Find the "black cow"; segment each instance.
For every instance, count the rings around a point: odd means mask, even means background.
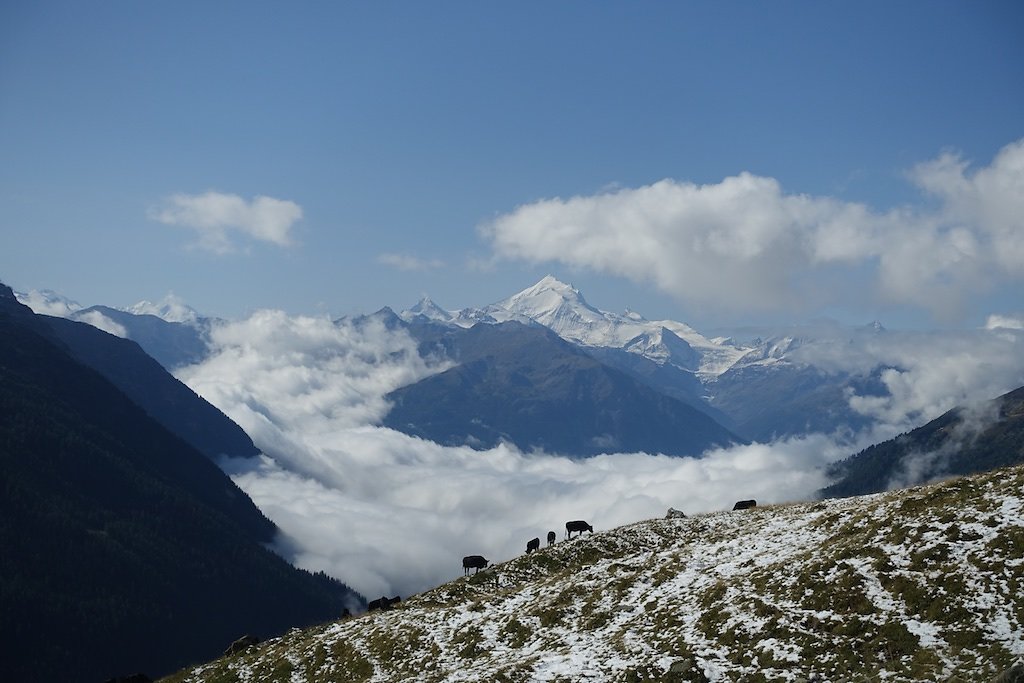
[[[485,568],[489,565],[489,561],[482,556],[476,555],[471,555],[463,558],[464,575],[468,575],[469,569],[474,568],[477,572],[481,569]]]
[[[536,537],[527,543],[526,550],[527,555],[532,551],[539,550],[540,545],[540,541],[539,537]]]
[[[251,635],[246,635],[234,641],[224,652],[224,656],[233,655],[246,650],[260,643],[260,639],[255,636]]]
[[[744,500],[736,502],[732,510],[744,510],[756,507],[756,500],[750,499],[752,500]]]
[[[574,520],[566,523],[566,539],[571,538],[573,532],[578,532],[581,536],[584,530],[591,532],[593,532],[593,527],[585,521],[581,520]]]
[[[547,542],[548,546],[553,545],[556,541],[556,533],[553,531],[549,531],[547,534]]]
[[[390,609],[392,605],[396,604],[401,601],[400,595],[392,598],[382,596],[381,598],[371,601],[368,605],[368,611],[381,610],[385,610]]]

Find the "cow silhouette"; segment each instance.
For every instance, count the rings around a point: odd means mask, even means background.
[[[526,553],[528,554],[533,551],[538,550],[540,545],[540,541],[539,537],[535,537],[534,539],[530,540],[527,544],[526,549]]]
[[[583,531],[593,532],[593,527],[585,521],[581,520],[575,520],[573,521],[566,522],[566,539],[571,538],[573,532],[578,532],[579,535],[582,535]]]
[[[489,565],[489,561],[481,555],[472,555],[470,556],[464,556],[463,561],[464,575],[468,575],[470,569],[476,569],[475,573],[479,572],[479,570],[485,568]]]
[[[553,545],[556,541],[556,533],[553,531],[549,531],[547,534],[547,542],[548,546]]]
[[[401,601],[400,595],[392,598],[382,596],[381,598],[371,601],[368,605],[368,611],[381,610],[385,610],[390,609],[391,606]]]

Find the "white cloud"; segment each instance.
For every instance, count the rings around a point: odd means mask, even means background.
[[[791,353],[792,360],[811,364],[829,372],[842,372],[864,376],[880,370],[880,381],[887,393],[880,396],[868,393],[849,395],[849,404],[855,410],[876,420],[882,427],[877,435],[886,438],[893,432],[906,431],[937,417],[955,407],[988,400],[1024,385],[1024,331],[1000,328],[950,332],[886,331],[880,334],[865,333],[852,335],[835,330],[832,340],[804,345]],[[826,336],[829,331],[821,327],[818,332]]]
[[[403,271],[424,271],[442,268],[446,265],[443,261],[436,259],[423,259],[409,254],[393,253],[382,253],[376,259],[378,263]]]
[[[808,310],[848,298],[849,278],[865,278],[858,296],[869,295],[880,301],[921,307],[943,317],[961,312],[977,293],[1024,278],[1024,140],[1004,147],[991,165],[970,174],[967,164],[950,154],[917,167],[908,175],[920,188],[941,200],[936,210],[907,207],[881,213],[861,204],[783,192],[777,180],[745,173],[705,186],[668,179],[646,186],[566,199],[547,199],[524,205],[480,227],[499,257],[537,262],[556,261],[653,284],[689,304],[723,307],[736,311]]]
[[[525,454],[505,445],[486,451],[446,447],[375,426],[388,409],[384,394],[446,367],[429,365],[416,354],[416,343],[403,332],[390,330],[376,322],[337,325],[325,318],[290,317],[278,311],[261,311],[244,321],[217,325],[212,332],[213,355],[201,365],[179,370],[178,376],[239,423],[268,457],[261,461],[228,462],[224,466],[284,533],[279,548],[304,568],[329,571],[371,598],[422,590],[459,575],[464,554],[482,554],[496,562],[522,553],[528,540],[554,529],[561,539],[567,519],[585,518],[600,529],[664,514],[670,506],[690,513],[727,508],[739,497],[771,502],[807,499],[826,483],[823,466],[862,448],[879,435],[888,436],[907,428],[908,414],[942,413],[950,396],[979,396],[1020,374],[1020,362],[991,360],[1020,357],[1024,334],[1009,333],[1013,340],[983,330],[951,340],[927,335],[904,337],[888,333],[806,351],[837,367],[870,369],[881,361],[901,369],[885,377],[894,397],[860,407],[883,422],[878,431],[846,445],[822,435],[713,451],[700,460],[641,454],[612,454],[578,461],[555,455]]]
[[[21,303],[27,306],[38,314],[59,317],[69,317],[75,312],[81,309],[81,305],[51,290],[39,290],[33,289],[26,293],[15,292],[16,299]]]
[[[994,330],[1001,328],[1015,330],[1024,330],[1024,315],[1007,315],[993,314],[988,317],[985,325],[985,329]]]
[[[237,250],[229,235],[233,231],[256,240],[267,242],[280,246],[290,246],[292,242],[291,231],[295,223],[302,218],[302,210],[299,205],[291,201],[259,196],[249,202],[237,195],[211,191],[198,195],[176,194],[166,199],[163,206],[149,210],[149,217],[162,223],[194,229],[198,234],[198,247],[217,253],[227,253]]]
[[[145,300],[140,301],[122,310],[137,315],[152,315],[169,322],[194,323],[200,318],[199,314],[193,309],[180,297],[176,296],[173,292],[169,292],[163,299],[155,303]]]
[[[494,561],[504,561],[522,553],[528,540],[554,530],[561,541],[566,520],[585,518],[599,530],[665,514],[669,506],[691,513],[730,508],[737,498],[756,498],[762,503],[806,499],[827,483],[821,466],[845,454],[820,435],[769,446],[756,445],[714,452],[702,459],[635,454],[603,455],[583,461],[548,455],[527,455],[505,445],[485,452],[444,447],[382,428],[364,427],[333,433],[330,445],[304,443],[303,457],[317,460],[317,478],[287,471],[272,459],[226,463],[235,480],[285,533],[279,548],[301,566],[338,576],[369,597],[418,592],[461,575],[461,557],[479,553]]]
[[[93,310],[83,313],[76,314],[72,317],[78,321],[84,322],[90,325],[115,336],[123,338],[128,338],[128,333],[125,327],[98,311]]]

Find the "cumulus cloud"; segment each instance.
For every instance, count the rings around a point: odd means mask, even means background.
[[[292,242],[291,230],[296,222],[302,218],[302,208],[294,202],[265,196],[257,196],[248,202],[238,195],[209,191],[198,195],[176,194],[167,198],[162,206],[152,208],[149,212],[149,218],[165,224],[183,227],[196,231],[198,235],[197,247],[217,253],[228,253],[236,250],[238,246],[231,240],[231,234],[236,233],[255,240],[271,243],[280,246],[290,246]]]
[[[244,321],[217,324],[211,332],[212,354],[203,364],[178,370],[177,376],[243,426],[266,455],[260,460],[228,461],[223,466],[282,530],[279,550],[301,566],[335,575],[370,597],[418,592],[461,574],[461,556],[478,553],[498,562],[522,553],[528,540],[554,529],[561,539],[566,519],[585,518],[600,529],[661,515],[671,506],[691,513],[727,508],[739,497],[768,502],[809,499],[826,483],[825,466],[869,444],[879,433],[864,434],[854,444],[819,435],[712,451],[699,460],[644,454],[608,454],[584,460],[522,452],[505,444],[487,451],[442,446],[376,426],[387,411],[386,393],[446,368],[419,358],[414,339],[371,318],[360,324],[331,322],[328,318],[292,317],[278,311],[260,311]],[[872,368],[882,360],[894,372],[884,378],[894,397],[873,403],[865,395],[861,408],[890,429],[905,429],[909,414],[939,413],[950,407],[942,397],[980,395],[1019,374],[1021,363],[992,361],[1001,357],[1023,358],[1024,332],[1009,339],[981,329],[974,336],[950,341],[924,335],[880,341],[887,333],[806,350],[838,368]]]
[[[403,271],[424,271],[437,269],[446,266],[443,261],[436,259],[423,259],[412,255],[399,253],[382,253],[376,259],[378,263]]]
[[[536,263],[554,261],[650,283],[690,304],[724,307],[734,311],[808,310],[845,301],[851,279],[860,279],[877,301],[921,307],[943,317],[959,313],[977,294],[995,286],[1024,279],[1024,139],[1004,148],[990,166],[971,172],[967,163],[951,153],[916,167],[907,175],[920,189],[938,199],[938,208],[904,207],[881,213],[863,204],[785,192],[775,179],[743,173],[715,184],[701,185],[668,179],[644,187],[618,189],[589,196],[547,199],[524,205],[481,226],[480,230],[499,257]]]

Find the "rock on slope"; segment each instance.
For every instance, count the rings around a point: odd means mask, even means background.
[[[1024,466],[918,488],[871,496],[643,522],[560,543],[414,597],[391,611],[374,613],[287,635],[242,654],[177,674],[168,683],[248,681],[813,681],[987,681],[1024,655]]]

